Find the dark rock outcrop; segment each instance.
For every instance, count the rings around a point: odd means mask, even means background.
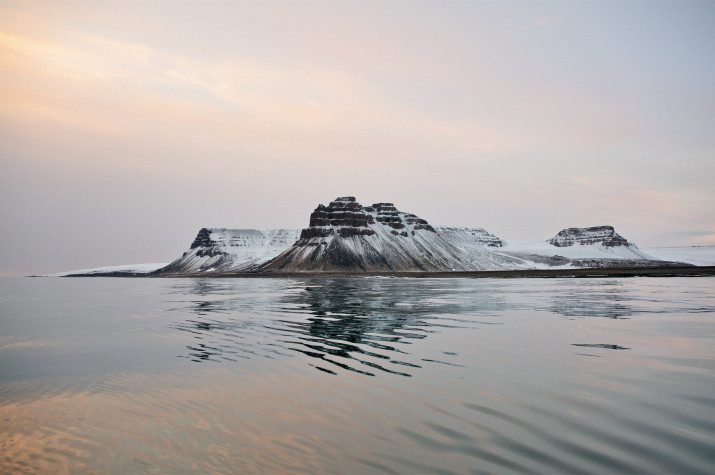
[[[558,247],[566,247],[576,245],[592,245],[599,244],[606,247],[635,246],[618,234],[617,234],[612,226],[596,226],[598,227],[578,228],[570,228],[562,230],[554,237],[548,240],[549,243]]]
[[[198,247],[209,247],[215,244],[211,239],[211,235],[210,231],[206,228],[201,228],[196,237],[192,243],[189,249],[194,249]]]
[[[352,197],[339,197],[327,206],[321,204],[310,214],[309,227],[302,230],[300,238],[302,240],[332,236],[337,233],[342,237],[348,237],[362,235],[371,235],[375,232],[367,226],[375,222],[373,216],[364,212],[362,206]]]

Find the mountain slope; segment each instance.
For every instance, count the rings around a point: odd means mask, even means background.
[[[248,229],[202,228],[191,245],[190,250],[186,252],[179,258],[154,273],[159,274],[176,274],[180,275],[191,274],[233,272],[244,272],[251,271],[278,255],[293,244],[299,238],[299,230],[291,229],[262,230]]]
[[[493,265],[486,250],[478,250],[471,256],[448,242],[426,221],[413,214],[401,212],[391,203],[379,203],[366,207],[361,206],[353,197],[340,197],[327,206],[319,205],[311,215],[309,227],[303,230],[299,240],[290,248],[262,267],[261,271],[286,272],[416,271],[472,270],[479,257]]]

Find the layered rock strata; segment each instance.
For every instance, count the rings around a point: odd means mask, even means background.
[[[400,211],[391,203],[377,203],[363,208],[353,197],[340,197],[326,206],[320,204],[311,215],[308,228],[301,231],[300,239],[290,248],[262,267],[260,271],[281,272],[423,271],[438,270],[466,270],[470,268],[468,256],[445,240],[427,221],[413,214]]]
[[[613,226],[595,226],[597,227],[579,228],[568,228],[561,231],[555,236],[547,241],[551,244],[558,247],[567,247],[577,245],[601,245],[607,247],[612,247],[625,246],[629,247],[634,245],[630,243],[624,238],[615,232]]]

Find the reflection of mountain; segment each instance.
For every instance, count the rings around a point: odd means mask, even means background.
[[[195,361],[235,361],[240,358],[284,356],[298,352],[309,357],[317,369],[331,373],[340,368],[369,375],[379,371],[408,376],[410,371],[429,360],[414,360],[407,345],[443,328],[482,325],[470,316],[504,310],[505,303],[498,293],[488,292],[481,294],[460,292],[460,281],[449,281],[450,288],[444,288],[446,282],[442,280],[365,278],[306,279],[297,286],[295,281],[281,281],[286,287],[278,299],[275,295],[276,280],[261,283],[258,279],[197,284],[190,294],[199,295],[204,299],[190,301],[189,310],[195,315],[174,327],[194,334],[199,342],[188,347],[188,357]],[[449,355],[449,348],[445,348],[444,354]],[[269,286],[274,292],[267,292]]]
[[[188,349],[186,357],[194,361],[236,361],[254,358],[282,358],[301,355],[315,368],[331,373],[346,370],[369,375],[385,372],[407,376],[430,360],[417,357],[410,345],[448,327],[470,328],[485,324],[479,316],[509,315],[512,311],[521,312],[524,308],[541,309],[571,318],[583,317],[628,318],[636,312],[632,297],[619,280],[612,279],[572,281],[563,286],[552,287],[545,295],[537,289],[526,287],[517,292],[504,292],[501,281],[487,281],[427,279],[330,277],[298,280],[284,279],[191,279],[177,281],[173,290],[181,305],[176,310],[192,315],[174,327],[193,334],[196,340]],[[450,355],[450,348],[442,348],[443,360],[434,363],[458,364],[457,355]]]
[[[616,319],[630,318],[634,311],[630,303],[632,299],[622,287],[622,283],[608,280],[600,282],[596,287],[592,282],[586,287],[572,287],[565,291],[554,296],[550,311],[568,317],[602,317]]]
[[[406,353],[403,347],[411,339],[423,339],[438,326],[447,322],[430,322],[425,319],[430,313],[441,315],[460,312],[459,305],[452,303],[425,305],[423,301],[435,295],[420,295],[420,291],[406,292],[404,285],[396,286],[393,280],[367,279],[329,279],[316,286],[307,286],[303,292],[291,298],[289,302],[309,312],[311,316],[304,321],[281,321],[294,335],[291,349],[333,365],[371,375],[371,369],[410,376],[406,371],[420,365],[405,361],[399,356]],[[325,366],[315,366],[321,370],[333,372]]]

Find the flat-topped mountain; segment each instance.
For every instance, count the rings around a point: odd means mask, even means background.
[[[470,258],[462,251],[448,242],[425,220],[413,214],[400,211],[391,203],[378,203],[364,207],[353,197],[340,197],[325,206],[321,204],[311,214],[308,227],[301,231],[300,239],[284,252],[261,267],[261,271],[284,272],[411,271],[466,270],[473,268]]]
[[[293,229],[262,230],[246,229],[202,228],[187,251],[178,259],[156,271],[154,275],[199,275],[245,273],[297,273],[448,271],[509,270],[551,268],[628,266],[639,267],[665,264],[642,252],[617,233],[612,226],[564,229],[548,241],[506,242],[482,228],[467,228],[447,226],[434,226],[414,214],[401,211],[392,203],[377,203],[364,207],[353,196],[338,197],[327,205],[319,204],[310,215],[307,227],[301,230]]]
[[[299,230],[291,229],[262,230],[246,229],[202,228],[192,243],[189,250],[179,258],[154,273],[161,274],[193,274],[239,272],[251,271],[274,258],[294,243],[299,238]]]
[[[578,228],[570,228],[562,230],[555,236],[547,241],[556,247],[565,247],[577,245],[600,245],[608,247],[617,247],[621,246],[630,247],[636,247],[620,235],[616,233],[612,226],[596,226],[598,227]]]

